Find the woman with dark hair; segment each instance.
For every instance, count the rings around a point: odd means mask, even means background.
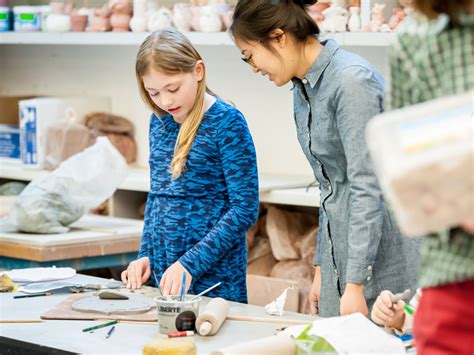
[[[408,288],[415,289],[419,242],[402,238],[386,206],[371,165],[364,137],[365,127],[370,118],[383,111],[385,83],[381,74],[363,58],[339,48],[335,40],[318,41],[319,28],[306,12],[306,7],[317,1],[261,0],[241,0],[237,3],[230,31],[243,56],[243,60],[252,66],[254,72],[266,76],[279,87],[293,81],[294,116],[298,139],[320,185],[321,197],[314,282],[310,294],[311,311],[325,317],[360,312],[366,316],[380,290],[391,289],[400,292]]]

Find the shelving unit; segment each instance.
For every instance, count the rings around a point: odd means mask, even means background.
[[[260,202],[302,206],[319,207],[319,187],[306,188],[313,182],[314,178],[310,176],[272,175],[265,174],[260,177]],[[138,207],[146,198],[146,194],[149,190],[149,170],[144,168],[130,167],[128,175],[119,187],[112,201],[112,207],[113,215],[118,215],[122,217],[136,217],[136,214],[127,212],[120,200],[126,201],[126,204]],[[0,179],[9,180],[16,180],[28,182],[36,178],[43,177],[50,173],[48,170],[35,169],[26,167],[19,161],[14,159],[0,159]]]

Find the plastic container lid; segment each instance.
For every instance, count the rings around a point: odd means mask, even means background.
[[[10,11],[11,10],[7,7],[4,7],[0,6],[0,13],[9,13]]]
[[[13,11],[15,14],[22,13],[38,13],[39,11],[39,7],[37,6],[15,6],[13,7]]]

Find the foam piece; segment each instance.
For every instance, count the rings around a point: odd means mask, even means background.
[[[198,317],[196,321],[196,328],[201,336],[211,336],[216,334],[224,322],[229,312],[229,303],[225,300],[221,298],[213,298],[207,305],[202,313]]]
[[[197,355],[196,347],[193,340],[186,339],[157,339],[145,345],[143,351],[143,355]]]

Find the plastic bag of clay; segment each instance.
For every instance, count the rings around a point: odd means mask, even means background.
[[[84,125],[91,130],[93,137],[106,136],[125,158],[128,164],[136,161],[137,153],[137,146],[134,137],[134,126],[129,120],[123,117],[104,112],[92,112],[84,116],[83,121]]]
[[[381,187],[393,211],[402,232],[409,236],[418,236],[457,226],[471,218],[474,213],[474,125],[472,99],[474,90],[466,94],[443,98],[378,115],[369,122],[366,134],[368,146]]]
[[[310,229],[316,225],[316,216],[312,214],[286,211],[275,207],[269,207],[267,217],[266,229],[270,242],[273,254],[277,260],[288,260],[301,258],[299,244],[301,241],[301,237]]]
[[[64,120],[53,123],[46,128],[45,151],[45,168],[49,170],[53,170],[57,168],[61,162],[74,155],[82,151],[93,144],[94,140],[89,129],[84,125],[79,122],[76,112],[72,109],[67,109],[65,113],[66,117]]]
[[[70,230],[67,226],[76,221],[87,211],[100,205],[103,201],[111,196],[126,176],[128,167],[123,157],[106,138],[99,138],[94,145],[62,162],[58,168],[48,175],[33,180],[19,196],[13,209],[9,216],[0,220],[0,230],[47,234],[64,233]]]

